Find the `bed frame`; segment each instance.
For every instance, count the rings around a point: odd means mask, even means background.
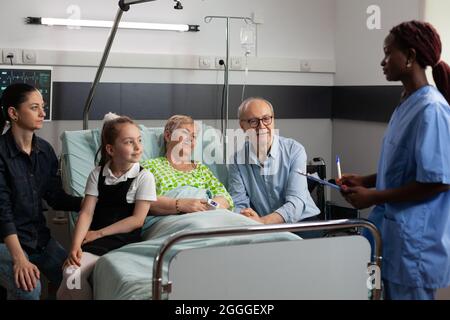
[[[234,299],[327,299],[378,300],[381,296],[381,256],[382,244],[380,234],[375,226],[368,220],[339,220],[322,222],[212,229],[179,232],[167,239],[154,259],[152,297],[157,300],[162,299],[218,299],[223,300]],[[372,259],[370,259],[371,247],[367,239],[359,235],[292,241],[288,241],[184,250],[176,254],[169,263],[169,281],[163,282],[162,278],[164,257],[174,245],[184,240],[210,237],[233,236],[280,232],[290,232],[320,230],[344,230],[354,228],[367,228],[375,239]]]
[[[366,220],[354,219],[291,224],[251,226],[235,228],[201,229],[197,231],[183,231],[175,234],[168,238],[154,258],[152,294],[153,299],[369,299],[380,299],[381,237],[375,226]],[[164,257],[170,248],[181,241],[208,237],[237,236],[279,232],[315,231],[320,230],[335,231],[366,228],[373,234],[375,241],[373,249],[365,238],[356,234],[349,236],[238,245],[190,249],[179,252],[169,261],[169,281],[163,282],[162,271]],[[98,142],[98,132],[94,130],[65,132],[62,136],[63,151],[62,156],[63,180],[67,192],[74,194],[82,194],[87,177],[94,165],[94,157]],[[146,149],[147,157],[153,157],[161,153],[157,128],[145,128],[141,130],[152,147]],[[378,285],[369,292],[368,280],[375,280]],[[71,215],[69,230],[73,224],[75,215]],[[219,173],[216,175],[225,179],[226,175]],[[374,255],[371,259],[371,249]]]
[[[305,223],[235,228],[207,229],[196,231],[179,232],[167,239],[154,259],[152,299],[161,299],[164,293],[170,299],[192,299],[196,298],[211,299],[247,299],[251,298],[274,299],[290,298],[295,299],[308,298],[363,299],[367,298],[367,279],[371,280],[370,268],[375,267],[378,283],[372,291],[372,299],[380,299],[381,237],[374,224],[363,220],[339,220],[313,223]],[[233,236],[280,232],[347,229],[356,227],[369,229],[375,239],[374,256],[370,261],[370,245],[366,239],[358,235],[354,236],[240,245],[228,247],[201,248],[181,251],[171,259],[169,267],[169,282],[162,283],[163,257],[174,244],[187,239],[207,237]],[[99,67],[87,100],[83,115],[83,129],[87,129],[89,112],[95,89],[101,77],[122,13],[130,8],[127,4],[150,1],[129,1],[121,0],[114,24]],[[63,149],[68,150],[67,146],[63,138]],[[224,259],[224,257],[236,257],[239,259]],[[216,269],[211,273],[212,263]]]

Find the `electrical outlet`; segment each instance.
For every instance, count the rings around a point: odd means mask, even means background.
[[[220,64],[220,60],[224,60],[222,61],[225,62],[225,57],[216,57],[215,60],[215,65],[216,69],[223,69],[225,68],[224,64],[222,65]]]
[[[36,52],[32,50],[23,50],[22,53],[22,60],[24,64],[36,64]]]
[[[242,70],[243,68],[243,58],[241,57],[232,57],[230,60],[230,69],[237,70]]]
[[[20,51],[19,49],[15,49],[7,48],[2,50],[3,54],[2,56],[2,60],[3,64],[18,64],[19,62],[20,56],[19,58]]]
[[[303,72],[310,72],[311,70],[311,65],[310,61],[306,60],[300,60],[300,71]]]
[[[200,57],[199,58],[199,68],[202,69],[209,69],[213,68],[213,62],[214,58],[212,57],[202,56]]]

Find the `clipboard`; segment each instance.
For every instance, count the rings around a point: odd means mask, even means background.
[[[308,179],[318,183],[322,185],[325,185],[340,191],[341,190],[340,186],[337,185],[329,182],[325,180],[321,179],[309,174],[303,172],[299,170],[297,170],[297,173],[304,176]]]

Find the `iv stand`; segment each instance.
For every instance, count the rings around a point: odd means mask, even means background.
[[[226,19],[226,48],[225,71],[224,79],[225,93],[225,110],[224,119],[220,119],[226,124],[222,128],[222,135],[224,143],[224,149],[223,152],[225,162],[227,159],[226,151],[227,139],[226,131],[228,127],[229,111],[229,60],[230,38],[230,20],[243,20],[247,23],[253,23],[252,19],[248,17],[221,16],[206,16],[204,19],[205,23],[210,23],[214,19]]]
[[[119,6],[109,37],[106,44],[100,64],[97,70],[94,82],[92,83],[88,97],[85,103],[85,107],[83,113],[83,130],[88,129],[88,121],[89,113],[93,99],[96,88],[99,82],[103,72],[107,59],[109,55],[112,44],[115,37],[122,14],[130,9],[130,5],[152,1],[156,0],[120,0],[118,4]]]

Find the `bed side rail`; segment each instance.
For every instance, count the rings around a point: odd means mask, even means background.
[[[159,301],[162,297],[163,289],[162,277],[163,271],[163,259],[165,255],[176,243],[189,239],[228,236],[236,236],[254,234],[258,234],[282,232],[315,231],[324,230],[340,230],[354,228],[364,228],[369,230],[373,236],[374,242],[373,255],[368,267],[376,267],[381,273],[381,262],[382,242],[380,233],[375,225],[369,221],[364,219],[344,219],[342,220],[334,220],[315,222],[288,224],[262,225],[239,227],[216,228],[185,231],[178,232],[168,238],[161,246],[154,259],[153,270],[152,293],[152,298]],[[372,300],[379,300],[381,297],[381,288],[374,287],[372,290]]]

